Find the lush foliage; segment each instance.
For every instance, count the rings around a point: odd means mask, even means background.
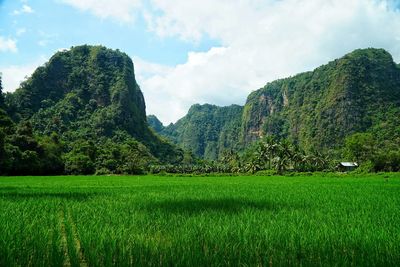
[[[400,69],[394,62],[390,54],[381,49],[362,49],[353,52],[313,71],[269,83],[265,87],[250,94],[243,109],[235,105],[235,111],[225,114],[221,111],[233,110],[232,106],[221,108],[208,105],[194,105],[183,119],[160,132],[186,149],[193,151],[195,155],[213,160],[220,159],[231,150],[242,152],[249,148],[253,142],[269,135],[273,136],[279,141],[285,141],[307,154],[317,158],[330,158],[338,160],[350,160],[359,161],[369,166],[371,170],[399,170],[396,166],[400,149]],[[358,133],[373,137],[374,145],[366,143],[362,146],[351,144],[351,136]],[[217,116],[218,112],[224,116]],[[368,140],[358,140],[363,142]]]
[[[382,141],[380,138],[369,133],[356,133],[346,138],[345,147],[345,154],[348,159],[361,163],[361,170],[365,172],[374,171],[400,171],[400,141],[399,137],[390,140]]]
[[[306,151],[317,150],[327,152],[341,149],[347,136],[357,132],[370,132],[375,135],[379,135],[386,140],[399,137],[400,122],[398,118],[400,111],[400,70],[386,51],[378,49],[365,49],[355,51],[341,58],[319,68],[314,71],[297,75],[293,77],[269,83],[264,88],[252,93],[248,98],[246,105],[244,109],[242,126],[244,141],[248,142],[266,134],[274,134],[290,140]]]
[[[222,154],[228,149],[238,149],[239,141],[240,119],[242,112],[242,107],[237,105],[233,105],[226,107],[219,107],[212,105],[207,104],[203,105],[193,105],[190,109],[187,115],[176,123],[160,129],[153,117],[149,120],[154,121],[153,126],[154,130],[170,139],[184,149],[193,152],[195,156],[210,160],[215,160],[221,158]]]
[[[240,153],[234,150],[225,150],[219,160],[212,161],[208,160],[199,160],[177,165],[151,165],[148,170],[152,173],[174,173],[187,174],[192,173],[196,174],[217,173],[228,173],[232,174],[237,173],[253,173],[267,171],[271,174],[281,174],[287,172],[304,172],[327,171],[334,171],[336,166],[336,162],[330,158],[318,152],[310,153],[306,153],[291,143],[287,140],[283,140],[279,141],[272,136],[268,136],[253,143],[244,151]]]
[[[262,177],[253,176],[237,177],[128,177],[124,176],[104,177],[13,177],[0,179],[0,224],[0,266],[7,266],[174,266],[397,266],[400,261],[400,232],[400,178],[398,174],[386,174],[363,177],[347,175],[334,176]]]
[[[3,144],[4,145],[2,157],[0,161],[0,174],[13,174],[17,175],[36,174],[59,174],[63,173],[64,165],[61,158],[63,146],[56,133],[49,136],[36,137],[32,132],[32,128],[29,122],[24,122],[17,126],[13,125],[2,129],[6,133]]]
[[[161,121],[154,115],[148,115],[147,117],[147,121],[149,125],[155,132],[159,133],[163,131],[164,127]]]
[[[177,122],[166,127],[153,115],[146,118],[144,98],[135,78],[133,64],[126,54],[99,46],[84,45],[57,53],[43,66],[38,68],[31,77],[22,83],[15,93],[0,94],[0,174],[88,174],[162,172],[254,172],[262,170],[274,170],[281,173],[286,170],[311,171],[331,169],[336,160],[352,160],[362,164],[361,171],[399,171],[400,155],[400,70],[386,51],[379,49],[368,49],[358,50],[313,71],[269,83],[265,87],[250,94],[244,107],[236,105],[221,107],[210,105],[193,105],[186,116]]]
[[[0,175],[11,174],[21,175],[26,174],[59,174],[63,172],[63,163],[61,159],[62,147],[57,135],[45,136],[38,138],[33,134],[31,123],[25,121],[16,126],[3,108],[6,108],[2,92],[1,77],[0,75]]]
[[[156,162],[171,163],[181,162],[183,155],[182,151],[156,135],[149,129],[146,119],[144,98],[135,79],[132,61],[126,54],[99,46],[91,46],[83,45],[57,53],[43,66],[38,68],[31,77],[22,83],[15,93],[5,95],[5,108],[16,124],[16,129],[29,125],[31,131],[20,133],[2,123],[1,128],[8,132],[8,150],[10,154],[0,164],[16,165],[1,169],[3,173],[13,174],[42,173],[55,174],[41,167],[39,172],[33,171],[43,164],[52,165],[53,161],[43,157],[43,146],[47,146],[47,139],[53,140],[55,135],[59,146],[57,150],[57,173],[61,172],[79,174],[108,173],[141,173],[148,164]],[[38,143],[27,147],[23,142]],[[44,163],[36,163],[36,158]],[[23,141],[21,136],[28,140]]]

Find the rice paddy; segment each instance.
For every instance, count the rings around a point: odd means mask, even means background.
[[[323,175],[285,177],[281,176],[183,177],[153,176],[108,176],[0,177],[0,266],[400,266],[400,174],[388,174],[360,176],[327,174]]]

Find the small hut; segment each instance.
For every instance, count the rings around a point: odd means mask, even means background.
[[[354,162],[340,162],[338,166],[337,167],[338,170],[343,172],[347,172],[355,170],[358,166],[358,163]]]

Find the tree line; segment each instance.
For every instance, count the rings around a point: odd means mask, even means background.
[[[356,133],[347,137],[342,148],[338,150],[306,152],[290,141],[273,135],[268,135],[250,145],[243,151],[228,149],[223,152],[221,157],[215,160],[207,160],[198,158],[189,151],[177,150],[181,156],[175,162],[168,164],[163,163],[152,155],[148,148],[123,131],[117,131],[111,136],[98,137],[87,134],[77,138],[62,138],[55,132],[40,134],[35,131],[30,120],[22,120],[16,123],[9,116],[5,102],[0,75],[0,175],[46,175],[69,174],[126,174],[165,173],[254,173],[262,171],[269,171],[280,174],[291,172],[334,171],[339,160],[353,161],[358,162],[361,166],[360,170],[365,172],[380,171],[400,171],[400,138],[395,136],[391,140],[386,136],[377,136],[371,133]]]

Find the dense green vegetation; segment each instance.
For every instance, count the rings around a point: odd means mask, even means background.
[[[189,110],[187,115],[176,123],[165,127],[153,116],[148,118],[150,126],[157,132],[169,138],[176,144],[180,145],[183,149],[191,151],[198,157],[204,158],[208,160],[215,160],[221,157],[224,152],[228,149],[238,149],[237,145],[239,141],[240,119],[242,112],[242,107],[237,105],[233,105],[226,107],[219,107],[212,105],[206,104],[204,105],[193,105]]]
[[[266,170],[268,174],[281,174],[285,172],[304,172],[327,171],[336,171],[338,162],[318,152],[312,153],[306,153],[286,140],[280,141],[271,136],[259,140],[254,142],[243,152],[239,153],[233,150],[225,150],[220,159],[212,161],[202,160],[192,161],[188,162],[184,160],[180,165],[160,165],[150,166],[149,171],[154,174],[157,173],[163,173],[186,174],[193,173],[197,174],[216,173],[254,173]],[[349,155],[352,151],[349,147],[348,151]],[[372,170],[364,170],[367,172]]]
[[[350,159],[354,161],[362,163],[362,171],[366,172],[375,171],[400,171],[400,139],[397,137],[392,140],[380,140],[370,133],[357,133],[346,138],[345,151],[345,155]]]
[[[322,176],[316,174],[312,176],[276,177],[245,176],[229,177],[174,177],[136,176],[90,177],[86,176],[50,177],[4,177],[0,179],[0,224],[0,266],[60,266],[86,264],[90,266],[225,266],[230,265],[239,266],[398,266],[400,245],[400,178],[398,174],[360,176],[344,175],[330,175]]]
[[[155,116],[146,116],[144,98],[135,78],[132,60],[124,53],[99,46],[83,45],[56,53],[44,66],[40,67],[13,93],[2,94],[0,86],[0,175],[53,174],[128,174],[170,172],[176,173],[253,172],[262,170],[287,171],[312,171],[331,170],[339,160],[356,161],[362,164],[360,171],[400,171],[400,68],[394,63],[390,54],[380,49],[368,49],[358,50],[313,71],[269,83],[265,87],[250,94],[244,107],[233,105],[226,107],[219,107],[212,105],[193,105],[186,116],[174,124],[165,127]]]
[[[243,153],[251,143],[266,136],[273,136],[279,141],[288,142],[297,149],[307,154],[318,155],[338,160],[355,160],[364,164],[366,170],[382,170],[395,171],[399,170],[400,154],[400,94],[400,68],[394,63],[390,54],[381,49],[360,49],[313,71],[269,83],[265,87],[250,94],[242,112],[240,107],[235,107],[237,111],[221,117],[212,115],[218,110],[231,109],[206,105],[193,107],[183,119],[159,132],[187,149],[191,149],[196,155],[211,159],[221,159],[227,151],[233,150]],[[210,153],[204,150],[208,147],[217,149],[218,153]],[[357,157],[358,149],[363,150],[365,155]],[[363,147],[370,147],[367,152]],[[226,141],[225,135],[230,142]],[[223,127],[218,127],[222,123]]]
[[[148,125],[156,132],[158,133],[162,132],[165,127],[164,126],[160,120],[154,115],[148,115],[147,118]]]
[[[340,149],[343,145],[346,137],[357,132],[371,132],[383,141],[399,137],[400,122],[397,118],[400,113],[400,70],[394,62],[390,54],[380,49],[365,49],[355,51],[337,60],[318,68],[314,71],[297,75],[293,77],[276,81],[268,84],[263,88],[254,92],[250,95],[244,108],[242,123],[244,140],[245,142],[266,134],[273,134],[287,138],[307,151],[315,149],[321,150]]]
[[[46,174],[68,173],[75,174],[110,173],[141,173],[149,164],[164,163],[176,163],[182,160],[184,152],[160,138],[149,129],[146,119],[144,98],[135,79],[132,61],[126,54],[99,46],[90,46],[84,45],[56,53],[44,66],[40,67],[13,93],[6,94],[4,107],[14,123],[11,123],[6,113],[1,110],[2,118],[6,118],[7,122],[0,125],[2,133],[4,159],[1,163],[0,174]]]

